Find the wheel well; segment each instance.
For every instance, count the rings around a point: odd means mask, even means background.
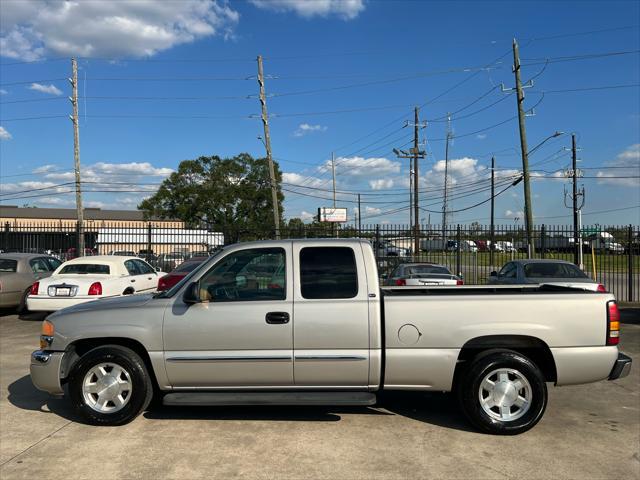
[[[535,337],[520,335],[492,335],[479,337],[470,340],[464,344],[459,354],[454,376],[454,384],[463,371],[473,360],[496,351],[510,350],[520,353],[532,361],[541,371],[547,382],[557,382],[557,377],[556,366],[550,349],[545,342]]]
[[[123,291],[123,295],[135,294],[135,290],[131,287],[128,287]]]
[[[97,347],[107,345],[117,345],[129,348],[138,354],[144,362],[155,389],[157,389],[158,384],[152,364],[148,353],[144,346],[139,342],[133,339],[118,337],[104,337],[102,338],[92,338],[79,340],[69,345],[63,358],[63,365],[61,365],[61,376],[63,380],[66,380],[77,362],[84,354]]]

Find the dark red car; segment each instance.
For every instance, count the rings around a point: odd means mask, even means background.
[[[158,280],[157,290],[160,291],[168,290],[180,281],[188,274],[209,258],[203,256],[201,257],[193,257],[185,261],[169,273]]]

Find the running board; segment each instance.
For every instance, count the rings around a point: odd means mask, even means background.
[[[183,392],[166,394],[163,399],[163,404],[171,406],[222,406],[241,405],[248,406],[252,405],[319,406],[370,406],[376,404],[376,395],[368,392],[203,392]]]

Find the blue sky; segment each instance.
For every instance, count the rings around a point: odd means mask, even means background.
[[[515,97],[502,92],[499,85],[513,86],[511,42],[514,35],[520,42],[523,80],[535,77],[534,86],[526,91],[526,108],[537,105],[526,126],[530,148],[558,130],[567,134],[545,142],[531,157],[535,223],[569,224],[571,210],[564,208],[562,170],[569,165],[570,132],[577,134],[586,192],[584,223],[619,224],[640,223],[640,35],[638,2],[440,2],[285,0],[222,3],[197,0],[174,2],[80,2],[73,4],[5,0],[1,3],[0,143],[2,204],[73,207],[75,198],[68,192],[73,164],[73,141],[69,96],[70,55],[79,55],[81,161],[87,206],[133,209],[180,161],[203,155],[231,156],[241,152],[264,156],[256,79],[256,55],[264,55],[273,150],[285,175],[285,216],[308,218],[319,206],[330,205],[331,176],[327,165],[333,151],[337,158],[337,177],[340,205],[348,208],[352,220],[356,191],[363,194],[363,223],[408,222],[408,161],[395,158],[391,148],[407,146],[413,131],[403,126],[417,104],[428,126],[420,131],[428,155],[420,164],[420,183],[424,221],[440,222],[447,112],[452,112],[453,141],[450,147],[450,211],[463,210],[488,198],[488,167],[492,152],[496,157],[500,190],[521,170]],[[498,223],[523,223],[521,183],[496,198]],[[488,221],[489,203],[453,214],[453,222]],[[87,192],[106,189],[124,192]]]

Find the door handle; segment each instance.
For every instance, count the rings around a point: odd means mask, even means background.
[[[135,283],[135,279],[133,279],[132,278],[131,283]]]
[[[289,322],[290,318],[289,313],[285,312],[268,312],[265,317],[266,323],[271,324],[285,324]]]

